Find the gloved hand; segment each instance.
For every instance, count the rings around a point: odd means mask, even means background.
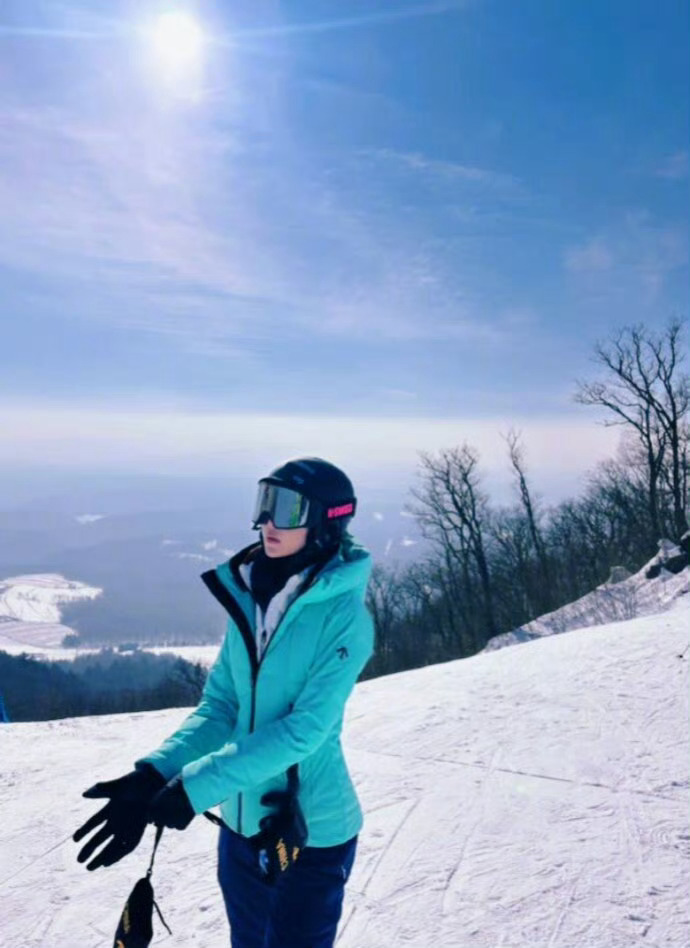
[[[306,845],[308,834],[306,822],[297,798],[296,794],[288,791],[270,791],[261,797],[262,805],[275,808],[273,812],[259,820],[260,832],[251,838],[257,849],[260,869],[269,882],[273,882],[296,861],[302,848]]]
[[[196,814],[184,789],[182,778],[178,775],[168,782],[155,796],[151,802],[146,815],[146,822],[174,829],[183,830],[188,826]]]
[[[140,842],[147,824],[146,813],[150,802],[161,787],[165,785],[165,778],[152,766],[147,764],[115,780],[97,783],[82,794],[86,799],[109,799],[108,803],[74,833],[73,840],[77,842],[102,824],[102,828],[94,834],[80,851],[77,858],[79,863],[85,863],[98,847],[108,840],[107,844],[87,866],[88,871],[92,871],[99,867],[112,865],[134,850]]]

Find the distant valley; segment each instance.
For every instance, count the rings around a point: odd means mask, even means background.
[[[225,616],[199,580],[199,574],[253,541],[255,536],[247,522],[246,508],[235,509],[228,495],[222,504],[200,508],[110,513],[106,508],[73,510],[55,509],[49,511],[27,508],[0,512],[0,581],[27,575],[54,574],[103,592],[89,597],[62,597],[58,614],[48,616],[54,625],[49,639],[75,631],[83,644],[98,645],[131,642],[151,644],[189,644],[218,642],[224,629]],[[418,556],[423,545],[412,517],[402,511],[404,499],[380,497],[362,503],[352,527],[357,539],[370,549],[377,563],[409,562]],[[28,617],[5,609],[0,618],[0,633],[12,638],[11,625]]]

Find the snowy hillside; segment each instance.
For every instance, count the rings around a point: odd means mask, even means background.
[[[620,582],[603,584],[581,598],[514,630],[491,639],[484,650],[489,651],[559,633],[642,615],[658,614],[673,606],[679,597],[686,596],[690,590],[690,571],[687,567],[677,574],[673,574],[663,569],[654,579],[648,579],[646,575],[651,566],[663,562],[658,554],[635,574]],[[671,551],[680,552],[676,546]]]
[[[70,580],[58,574],[30,574],[0,580],[0,649],[8,651],[32,651],[59,646],[64,636],[73,630],[60,623],[60,606],[69,602],[95,598],[103,592],[98,588]]]
[[[689,609],[687,595],[666,612],[579,631],[360,684],[349,706],[344,742],[367,818],[337,940],[339,948],[678,948],[690,944],[688,802],[690,779],[687,754]],[[67,838],[95,807],[79,795],[93,781],[116,776],[170,731],[184,715],[181,710],[1,726],[0,937],[1,948],[98,948],[110,944],[123,900],[148,863],[150,839],[121,864],[89,875],[75,860],[77,847]],[[198,818],[185,833],[165,833],[154,875],[156,893],[174,935],[170,938],[157,922],[154,946],[226,948],[229,940],[215,875],[215,828]]]

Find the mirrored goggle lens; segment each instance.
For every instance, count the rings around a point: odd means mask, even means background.
[[[262,519],[270,519],[276,528],[283,529],[302,527],[307,525],[309,514],[309,500],[302,495],[290,489],[270,484],[260,484],[253,518],[255,524]]]

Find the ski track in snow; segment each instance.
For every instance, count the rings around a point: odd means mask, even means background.
[[[687,596],[668,612],[563,635],[360,684],[347,711],[344,742],[366,816],[358,856],[348,888],[337,948],[680,948],[690,943],[689,888],[688,659],[679,659],[690,633]],[[176,727],[185,712],[177,710],[0,727],[0,791],[4,818],[0,825],[0,948],[99,948],[110,943],[124,900],[151,857],[151,830],[136,853],[110,869],[89,873],[75,863],[77,847],[66,839],[94,808],[79,795],[88,784],[116,776]],[[173,932],[172,939],[156,920],[153,946],[221,948],[230,942],[215,873],[215,828],[198,818],[185,833],[165,832],[154,871],[156,897]]]

